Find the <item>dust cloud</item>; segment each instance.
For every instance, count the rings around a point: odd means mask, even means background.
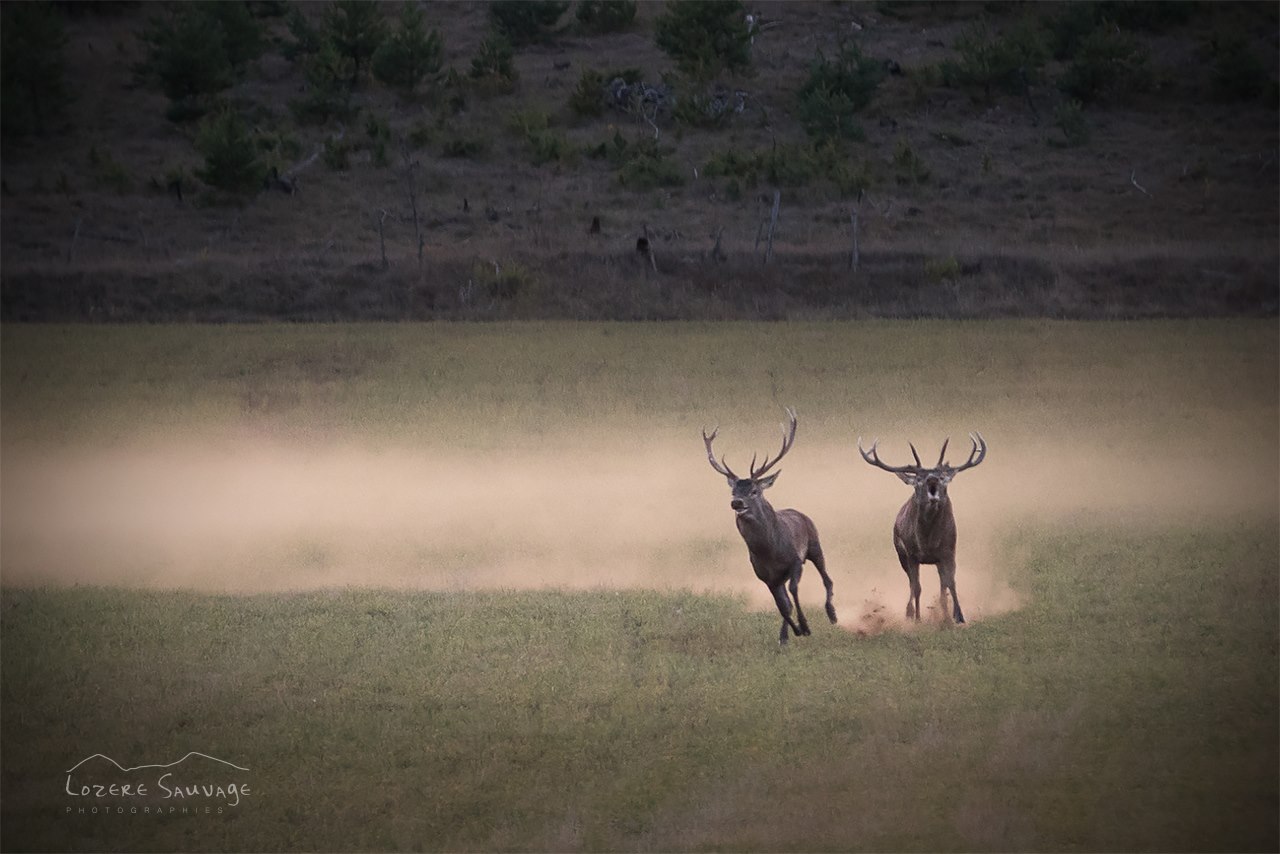
[[[511,588],[652,588],[740,594],[757,607],[771,608],[771,598],[752,573],[734,526],[725,480],[708,469],[697,434],[684,444],[626,444],[627,436],[571,455],[523,450],[460,453],[438,448],[371,447],[357,442],[310,443],[257,438],[222,442],[173,441],[113,450],[4,447],[0,511],[3,583],[10,586],[92,584],[250,593],[351,585],[440,590]],[[960,531],[957,580],[961,604],[971,621],[1019,607],[1000,544],[1021,527],[1047,524],[1185,522],[1245,515],[1274,520],[1279,505],[1274,445],[1259,444],[1266,460],[1244,453],[1229,458],[1180,460],[1177,466],[1157,465],[1100,447],[1072,447],[1070,455],[1045,451],[1038,436],[988,437],[993,449],[982,467],[959,475],[950,488]],[[862,464],[851,446],[813,444],[786,461],[770,497],[775,507],[797,507],[813,517],[821,534],[843,628],[868,635],[905,625],[906,583],[891,546],[891,520],[909,492],[896,478]],[[811,618],[821,621],[822,588],[815,571],[806,566],[800,600]],[[927,617],[938,619],[936,574],[923,568]]]

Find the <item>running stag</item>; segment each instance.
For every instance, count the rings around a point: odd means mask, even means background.
[[[719,428],[708,436],[704,428],[702,434],[709,461],[714,470],[725,476],[732,491],[730,506],[735,511],[737,528],[748,548],[751,563],[756,575],[771,591],[783,620],[778,642],[785,645],[788,640],[788,626],[797,637],[811,633],[798,599],[798,586],[804,561],[811,561],[821,576],[826,589],[826,612],[832,624],[838,620],[832,600],[833,584],[827,572],[815,525],[809,517],[794,509],[775,510],[763,496],[763,491],[773,485],[780,472],[765,476],[786,454],[794,444],[797,422],[795,411],[787,408],[789,424],[783,427],[782,451],[772,460],[767,457],[758,468],[753,455],[749,476],[741,479],[728,466],[723,457],[718,462],[711,447]],[[796,619],[791,616],[793,601]]]
[[[859,437],[858,448],[864,460],[870,464],[896,475],[914,489],[914,494],[901,508],[895,520],[893,541],[901,564],[908,577],[910,592],[905,616],[920,621],[920,595],[919,568],[921,564],[935,564],[939,574],[942,609],[946,613],[946,593],[950,591],[953,607],[953,617],[956,624],[965,622],[956,593],[955,579],[956,525],[951,502],[947,494],[947,485],[957,473],[979,465],[985,457],[988,446],[978,432],[969,435],[973,446],[967,462],[957,468],[944,463],[948,440],[944,444],[936,466],[927,469],[923,466],[914,446],[910,445],[915,465],[889,466],[881,461],[876,450],[878,439],[869,451],[863,450]]]

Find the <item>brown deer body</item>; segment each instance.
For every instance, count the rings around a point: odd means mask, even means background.
[[[749,477],[739,478],[722,459],[718,461],[711,447],[719,429],[709,435],[703,430],[703,438],[710,464],[716,471],[725,476],[732,491],[730,506],[735,512],[736,526],[748,549],[751,564],[755,573],[771,592],[783,620],[778,643],[787,644],[789,628],[797,637],[812,634],[798,600],[798,587],[804,561],[812,562],[822,578],[826,589],[826,612],[832,624],[838,621],[832,600],[833,584],[827,571],[816,527],[809,517],[794,509],[775,510],[763,495],[763,491],[773,485],[780,472],[764,476],[789,450],[794,442],[797,420],[793,410],[788,409],[789,427],[784,427],[782,448],[778,456],[757,467],[753,458]],[[792,619],[793,602],[796,619]]]
[[[937,466],[924,468],[915,449],[911,444],[915,465],[893,467],[880,462],[874,441],[870,451],[864,451],[859,438],[858,450],[866,462],[896,475],[914,489],[913,495],[901,508],[894,522],[893,541],[900,562],[909,582],[910,592],[905,616],[920,621],[920,593],[919,568],[921,564],[935,565],[939,573],[941,606],[946,615],[946,595],[950,593],[952,604],[952,617],[957,624],[965,622],[956,591],[955,579],[957,530],[951,501],[947,493],[947,486],[955,474],[982,463],[988,447],[979,433],[970,435],[973,446],[967,463],[954,468],[944,462],[948,442],[944,442]]]

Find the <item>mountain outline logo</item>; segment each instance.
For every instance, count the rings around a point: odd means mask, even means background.
[[[126,773],[147,768],[168,768],[177,766],[194,756],[200,757],[218,762],[241,771],[249,771],[250,769],[219,758],[195,751],[190,751],[180,759],[166,764],[146,764],[130,767],[126,767],[112,758],[102,753],[96,753],[89,756],[77,763],[65,772],[69,774],[74,772],[86,763],[96,758],[100,758],[109,762],[121,771]]]

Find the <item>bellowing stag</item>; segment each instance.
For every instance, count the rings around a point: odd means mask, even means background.
[[[826,612],[832,624],[838,620],[832,601],[833,583],[826,570],[822,551],[815,525],[809,517],[794,509],[775,510],[763,495],[763,491],[773,485],[780,472],[765,476],[786,454],[794,444],[797,422],[795,411],[787,408],[789,425],[783,427],[782,449],[774,459],[767,458],[758,468],[753,455],[749,476],[741,479],[728,466],[723,457],[718,462],[711,447],[719,428],[708,435],[703,429],[702,434],[709,461],[714,470],[725,476],[732,491],[730,506],[735,511],[737,528],[748,548],[751,563],[756,575],[770,589],[783,620],[778,643],[785,645],[788,640],[788,627],[797,636],[812,634],[798,600],[798,586],[804,561],[811,561],[821,576],[826,589]],[[796,619],[791,616],[793,601]]]
[[[944,444],[936,466],[927,469],[923,466],[914,446],[910,445],[915,465],[890,466],[880,461],[874,441],[870,451],[863,450],[860,437],[858,441],[858,450],[866,462],[896,475],[914,489],[913,496],[901,507],[894,524],[893,542],[901,564],[908,577],[910,590],[905,616],[920,621],[920,595],[919,568],[921,564],[935,564],[939,573],[941,606],[946,614],[946,592],[951,594],[954,622],[965,623],[957,596],[955,583],[956,525],[951,502],[947,494],[948,484],[957,473],[979,465],[985,457],[988,446],[978,432],[969,435],[973,446],[968,461],[956,468],[944,463],[948,440]]]

